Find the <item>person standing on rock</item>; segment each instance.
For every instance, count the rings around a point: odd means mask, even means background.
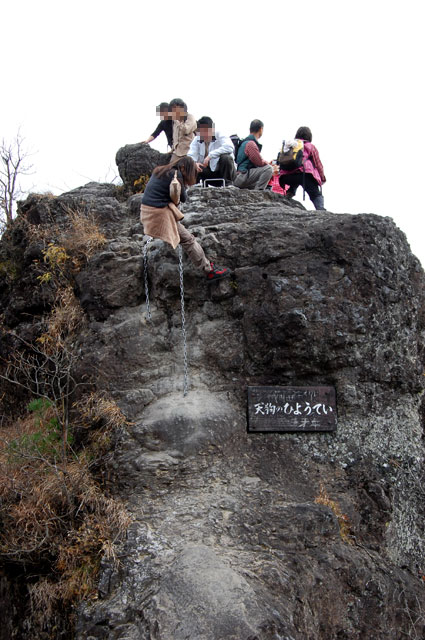
[[[223,134],[216,130],[213,120],[209,116],[204,116],[198,120],[198,134],[193,140],[188,151],[188,155],[194,159],[198,171],[197,182],[201,180],[224,180],[226,185],[232,184],[236,174],[234,158],[234,146],[230,137]]]
[[[307,127],[301,127],[296,131],[295,139],[304,141],[303,158],[303,165],[296,169],[291,171],[281,170],[279,176],[279,182],[282,188],[289,187],[286,193],[287,197],[291,198],[295,196],[297,188],[302,185],[307,192],[316,210],[325,210],[324,199],[322,194],[321,185],[326,182],[323,166],[317,149],[312,143],[312,131]]]
[[[173,122],[173,141],[171,162],[175,161],[187,155],[197,127],[197,123],[193,115],[187,113],[187,106],[185,102],[178,98],[174,98],[169,105]]]
[[[159,115],[161,120],[154,132],[142,143],[148,144],[158,137],[162,131],[164,132],[167,138],[167,143],[170,148],[174,147],[173,146],[173,124],[172,117],[170,113],[170,108],[168,103],[163,102],[156,107],[157,115]]]
[[[251,122],[250,127],[250,135],[241,142],[237,155],[237,173],[234,182],[234,186],[243,189],[250,189],[265,190],[275,171],[274,167],[262,158],[261,153],[262,146],[258,141],[263,134],[264,125],[261,120],[256,119]]]
[[[204,272],[208,281],[216,280],[230,275],[229,269],[215,265],[207,259],[201,246],[190,232],[180,222],[184,217],[172,200],[170,193],[170,185],[176,172],[181,189],[180,201],[185,202],[187,198],[186,188],[195,184],[197,172],[195,161],[191,158],[186,156],[176,161],[155,168],[143,194],[141,209],[141,220],[146,234],[169,243],[175,249],[180,243],[193,264]]]

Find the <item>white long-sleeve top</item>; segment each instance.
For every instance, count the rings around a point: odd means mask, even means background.
[[[208,154],[210,158],[210,167],[212,171],[216,170],[220,156],[224,154],[231,154],[234,160],[234,146],[230,137],[223,134],[216,130],[214,138],[210,141]],[[188,153],[189,156],[193,158],[195,162],[202,163],[205,158],[205,143],[201,140],[199,134],[192,141]]]

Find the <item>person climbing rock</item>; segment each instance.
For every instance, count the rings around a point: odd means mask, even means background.
[[[187,198],[186,188],[195,184],[197,175],[196,164],[192,158],[185,156],[176,162],[172,162],[167,165],[160,166],[155,168],[143,194],[141,209],[141,220],[146,234],[169,243],[175,249],[180,243],[194,265],[205,272],[208,281],[216,280],[230,275],[229,269],[217,266],[208,260],[201,246],[190,232],[180,222],[184,217],[172,200],[170,193],[170,186],[177,171],[176,176],[181,188],[180,201],[185,202]]]
[[[303,164],[299,167],[291,171],[281,170],[279,177],[279,182],[282,188],[289,187],[286,196],[291,198],[295,195],[298,187],[302,186],[309,196],[316,210],[325,210],[324,199],[322,194],[321,185],[326,182],[324,171],[317,148],[312,143],[312,131],[307,127],[300,127],[295,134],[295,139],[304,141],[303,156]]]

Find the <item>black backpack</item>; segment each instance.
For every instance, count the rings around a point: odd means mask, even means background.
[[[237,161],[237,156],[242,140],[237,134],[233,134],[230,136],[230,140],[231,138],[235,150],[234,153],[235,157],[235,161]]]

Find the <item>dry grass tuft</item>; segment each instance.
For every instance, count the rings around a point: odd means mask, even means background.
[[[56,292],[56,303],[49,315],[47,322],[46,331],[36,340],[39,344],[44,346],[46,352],[50,354],[59,347],[63,347],[67,337],[73,334],[82,324],[84,320],[84,314],[71,286],[67,285]]]
[[[130,424],[127,420],[115,401],[98,392],[93,392],[83,397],[78,403],[73,406],[79,411],[83,424],[90,424],[102,422],[104,429],[116,429]]]
[[[86,452],[88,456],[93,456],[94,459],[105,454],[111,446],[112,434],[131,424],[125,417],[115,401],[98,392],[93,392],[82,397],[74,406],[80,417],[80,426],[86,429],[90,429],[95,424],[98,428],[94,431],[90,432],[89,441],[89,445]]]
[[[354,544],[354,541],[351,532],[351,525],[348,516],[342,513],[342,511],[337,501],[331,499],[323,484],[321,483],[319,495],[315,499],[315,503],[323,505],[331,509],[338,521],[339,525],[341,538],[345,543]]]
[[[60,241],[71,255],[81,262],[90,260],[90,258],[102,248],[106,242],[106,238],[100,230],[93,214],[86,214],[79,209],[65,208],[70,223],[70,227],[67,232],[60,235]]]

